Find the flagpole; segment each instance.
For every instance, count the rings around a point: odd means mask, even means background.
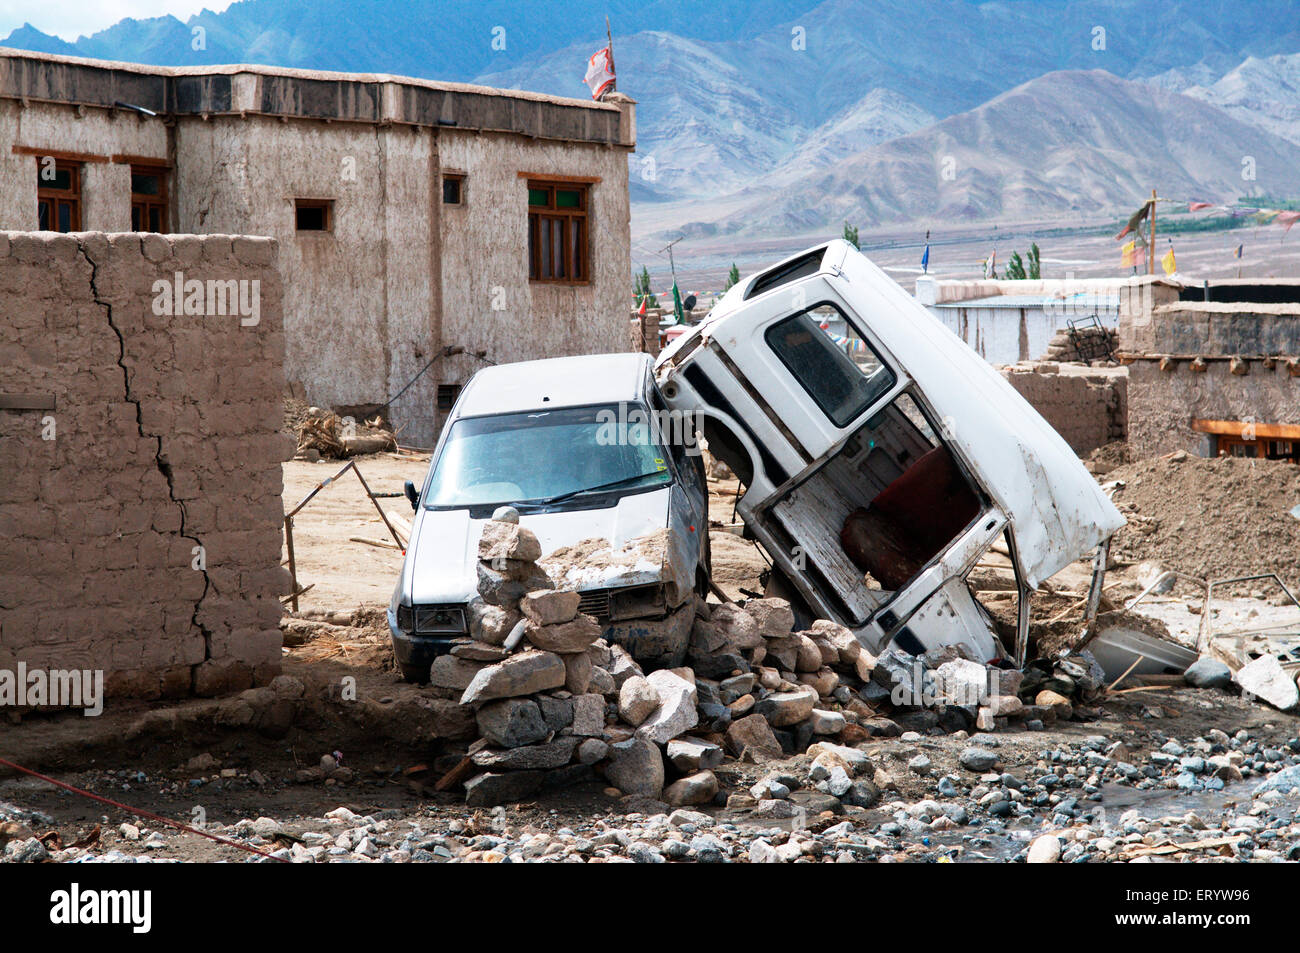
[[[607,39],[609,53],[610,71],[614,76],[611,86],[609,91],[617,91],[616,73],[612,42],[612,34],[608,15],[606,15]]]
[[[1156,231],[1156,205],[1157,193],[1153,187],[1151,194],[1150,225],[1150,236],[1148,256],[1149,262],[1148,274],[1154,275]]]

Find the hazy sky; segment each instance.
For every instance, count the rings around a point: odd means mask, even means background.
[[[220,12],[230,5],[233,0],[40,0],[0,0],[0,39],[27,22],[40,30],[71,42],[81,35],[90,35],[128,16],[139,19],[170,14],[183,21],[205,9]]]

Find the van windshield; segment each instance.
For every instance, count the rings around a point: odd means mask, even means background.
[[[585,407],[461,419],[453,424],[437,461],[424,505],[444,509],[504,504],[552,502],[596,493],[639,491],[672,482],[665,451],[656,438],[655,420],[639,403]]]

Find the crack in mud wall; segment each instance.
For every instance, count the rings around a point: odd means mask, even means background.
[[[109,695],[212,695],[268,682],[280,669],[279,597],[288,592],[288,577],[281,565],[281,462],[293,453],[293,440],[281,432],[284,353],[280,283],[273,240],[247,237],[18,233],[0,234],[0,393],[53,397],[54,410],[0,409],[0,439],[7,458],[5,479],[0,479],[0,668],[22,660],[30,668],[103,669]],[[254,299],[259,304],[254,315],[239,306]]]

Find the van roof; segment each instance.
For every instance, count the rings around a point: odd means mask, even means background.
[[[492,366],[481,370],[473,376],[458,402],[457,415],[462,417],[524,412],[542,409],[641,400],[651,362],[650,356],[643,353],[625,352],[555,358]]]

